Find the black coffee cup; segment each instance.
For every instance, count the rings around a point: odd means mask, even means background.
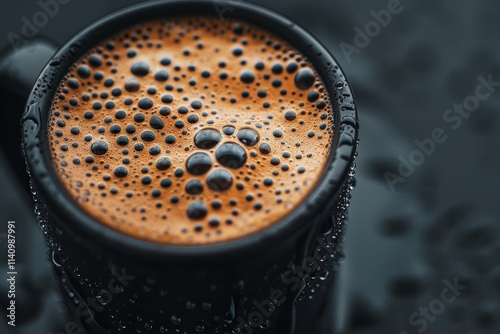
[[[340,240],[349,202],[349,192],[353,185],[354,165],[358,134],[357,114],[350,87],[341,69],[326,49],[302,28],[289,20],[264,8],[240,2],[206,1],[188,1],[150,2],[119,11],[96,22],[71,39],[55,53],[40,75],[28,99],[22,122],[23,145],[40,223],[46,235],[48,248],[79,329],[91,333],[149,333],[322,333],[334,315],[331,310],[335,264],[341,252]],[[59,84],[77,59],[103,39],[137,22],[185,14],[216,15],[244,20],[261,26],[287,40],[310,60],[323,80],[331,98],[335,122],[334,134],[329,158],[321,178],[310,195],[291,213],[275,224],[255,234],[237,240],[202,246],[174,246],[151,243],[119,233],[94,220],[77,205],[61,184],[52,163],[47,134],[49,111]]]

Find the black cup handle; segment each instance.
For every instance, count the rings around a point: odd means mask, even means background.
[[[29,42],[18,45],[9,46],[0,53],[0,90],[7,91],[19,98],[25,100],[28,96],[35,81],[42,70],[49,60],[57,50],[56,44],[49,40],[44,38],[36,38]]]
[[[22,44],[10,45],[0,52],[0,150],[5,154],[8,162],[25,185],[28,186],[28,178],[25,169],[25,162],[21,147],[21,131],[20,122],[27,99],[37,78],[44,67],[57,50],[57,45],[48,39],[38,37]]]

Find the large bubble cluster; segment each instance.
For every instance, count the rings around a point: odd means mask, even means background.
[[[98,44],[76,63],[61,84],[51,111],[49,136],[53,160],[63,184],[81,207],[96,220],[116,230],[141,239],[160,243],[182,245],[207,244],[237,239],[254,233],[280,220],[300,204],[320,178],[329,153],[333,132],[333,114],[324,84],[313,67],[301,53],[285,41],[263,29],[245,22],[207,17],[186,17],[140,23]]]

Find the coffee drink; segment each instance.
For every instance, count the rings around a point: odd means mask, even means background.
[[[152,242],[173,245],[205,245],[238,239],[259,232],[286,217],[309,195],[321,178],[331,150],[334,123],[331,102],[323,82],[313,65],[302,53],[280,37],[259,26],[238,19],[224,19],[199,15],[147,21],[130,27],[101,42],[79,59],[69,71],[55,94],[49,120],[48,134],[53,163],[63,186],[84,212],[100,223],[129,236]]]
[[[201,0],[148,1],[101,18],[74,37],[55,53],[34,86],[23,119],[23,145],[33,188],[36,209],[70,312],[83,333],[214,333],[294,334],[331,332],[335,272],[342,252],[341,242],[353,180],[358,124],[351,89],[336,61],[320,43],[298,25],[272,11],[244,2],[221,3]]]

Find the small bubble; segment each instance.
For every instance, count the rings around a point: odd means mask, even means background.
[[[197,133],[196,134],[194,138],[195,145],[199,148],[204,149],[209,149],[215,147],[218,143],[222,141],[222,136],[217,130],[211,129],[204,129],[202,130],[201,130]]]
[[[160,157],[156,162],[156,164],[155,165],[157,169],[163,171],[167,169],[171,166],[171,161],[169,158],[165,157]]]
[[[283,133],[281,129],[275,129],[276,130],[273,130],[272,134],[274,135],[272,136],[279,138],[283,136]]]
[[[267,143],[263,143],[259,145],[259,151],[263,154],[269,154],[271,151],[271,146]]]
[[[235,127],[231,126],[224,126],[222,130],[223,130],[223,133],[229,136],[229,135],[233,135],[235,131]]]
[[[153,132],[149,130],[146,130],[141,133],[141,139],[147,142],[151,142],[151,141],[155,140],[155,136],[154,132]]]
[[[207,186],[212,190],[217,192],[221,192],[229,189],[233,183],[233,179],[232,175],[228,170],[218,168],[210,172],[207,178]]]
[[[197,201],[195,201],[188,206],[187,213],[188,217],[193,220],[198,220],[202,219],[206,216],[208,211],[206,206],[203,202]]]
[[[157,116],[151,116],[150,121],[149,121],[152,128],[156,129],[160,129],[164,128],[164,123],[162,119]]]
[[[194,179],[187,182],[186,187],[185,186],[186,193],[193,195],[197,195],[203,193],[203,185],[201,181],[199,180]]]
[[[237,138],[244,144],[248,146],[253,146],[257,144],[260,138],[258,132],[252,129],[248,128],[244,128],[239,130],[237,134]]]
[[[291,121],[295,120],[297,115],[296,116],[296,112],[292,110],[288,110],[290,111],[286,111],[284,115],[286,120]]]
[[[84,65],[78,67],[77,72],[78,76],[84,79],[88,79],[90,77],[91,73],[90,68]]]
[[[246,163],[247,157],[246,151],[239,145],[235,143],[223,143],[216,151],[216,157],[217,161],[223,165],[223,166],[235,169],[242,167]]]
[[[91,146],[91,152],[97,155],[103,155],[107,153],[109,148],[107,143],[103,141],[95,141]]]
[[[163,82],[168,80],[169,76],[169,72],[165,70],[160,70],[155,73],[155,79],[158,81]]]
[[[201,175],[207,172],[212,166],[212,160],[208,154],[203,152],[196,152],[189,157],[186,162],[186,168],[188,172],[194,175]]]
[[[315,80],[315,76],[313,72],[309,69],[307,68],[303,68],[305,69],[302,69],[298,72],[297,73],[294,80],[295,84],[300,90],[304,90],[308,89],[314,84]]]
[[[128,169],[126,167],[120,166],[121,167],[117,167],[114,171],[114,175],[117,177],[121,178],[126,177],[128,173]]]
[[[249,84],[253,82],[255,79],[255,77],[252,71],[249,70],[245,70],[241,72],[240,79],[243,83]]]
[[[150,71],[149,66],[146,62],[141,62],[138,62],[132,65],[131,70],[132,73],[137,76],[142,77],[143,77],[150,73],[148,72]]]
[[[138,104],[139,108],[143,109],[144,110],[148,110],[152,108],[153,106],[153,101],[149,98],[143,98],[139,100]]]

